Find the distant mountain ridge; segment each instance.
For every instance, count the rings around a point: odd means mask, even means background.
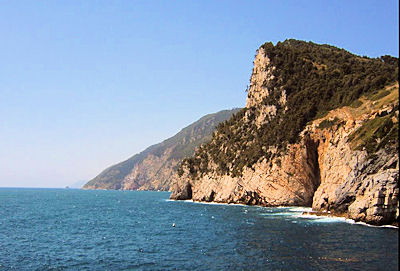
[[[214,128],[220,123],[227,120],[234,114],[238,112],[241,108],[237,108],[230,110],[224,110],[213,114],[209,114],[199,119],[199,120],[184,128],[174,136],[150,147],[126,160],[115,165],[108,167],[98,175],[83,186],[83,189],[111,189],[134,190],[138,189],[145,190],[168,190],[170,185],[172,175],[174,174],[178,164],[182,159],[193,155],[196,147],[210,139]]]

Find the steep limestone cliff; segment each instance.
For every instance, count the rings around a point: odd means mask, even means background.
[[[395,224],[398,216],[398,94],[398,83],[394,83],[398,73],[398,60],[387,56],[380,59],[362,58],[331,46],[289,40],[276,45],[264,44],[257,52],[249,87],[246,107],[227,122],[220,125],[210,142],[200,147],[192,157],[183,161],[173,183],[171,199],[192,199],[196,201],[208,201],[268,206],[291,205],[312,206],[315,211],[345,216],[372,224]]]
[[[230,118],[235,113],[240,109],[233,109],[231,110],[225,110],[212,114],[207,115],[183,129],[176,135],[158,144],[151,146],[142,152],[133,156],[127,160],[110,167],[106,169],[93,179],[84,185],[83,189],[105,189],[138,190],[168,190],[173,176],[176,170],[177,164],[184,158],[192,155],[198,146],[211,138],[211,133],[218,124]]]
[[[370,100],[366,99],[359,100],[362,105],[357,108],[346,107],[331,111],[326,118],[315,121],[312,125],[308,126],[304,132],[310,134],[318,144],[318,162],[320,170],[321,183],[314,195],[312,208],[317,211],[329,212],[340,215],[344,215],[358,221],[363,221],[373,224],[393,224],[398,217],[398,196],[399,192],[398,183],[399,167],[397,134],[398,136],[398,84],[379,91],[378,95],[387,95],[379,99]],[[317,126],[323,122],[331,120],[331,127],[322,129]]]

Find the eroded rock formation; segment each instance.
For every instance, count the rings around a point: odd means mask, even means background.
[[[398,132],[398,83],[392,83],[385,88],[372,93],[376,96],[361,95],[352,106],[342,106],[330,111],[323,117],[315,118],[306,125],[298,135],[298,142],[286,144],[283,148],[276,145],[261,148],[262,154],[258,160],[242,167],[240,174],[232,174],[244,150],[237,147],[232,159],[224,163],[217,161],[219,155],[225,157],[229,155],[229,148],[234,148],[232,133],[224,132],[225,126],[216,132],[211,142],[201,150],[197,152],[192,160],[184,161],[181,174],[175,176],[171,199],[192,199],[196,201],[211,201],[225,203],[242,203],[251,205],[274,206],[312,206],[313,210],[320,212],[326,212],[377,225],[386,224],[396,224],[398,217],[398,175],[399,169],[397,136]],[[272,119],[278,118],[288,110],[287,104],[288,96],[284,86],[271,88],[271,81],[280,82],[273,73],[276,69],[263,47],[258,50],[251,79],[245,112],[242,117],[238,117],[241,126],[250,127],[261,127],[269,124]],[[316,71],[323,71],[327,65],[313,62]],[[239,143],[250,148],[253,141],[248,140]],[[268,103],[272,94],[274,98],[275,104]],[[240,129],[231,125],[230,130]]]

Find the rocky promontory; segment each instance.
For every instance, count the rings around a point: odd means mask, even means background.
[[[398,59],[390,56],[375,58],[361,57],[335,47],[294,40],[288,40],[279,44],[266,43],[258,49],[250,82],[246,106],[229,120],[219,125],[211,140],[199,147],[193,156],[182,162],[174,179],[171,198],[268,206],[310,206],[317,212],[334,214],[376,225],[396,224],[398,219],[398,177],[399,173],[398,142]]]

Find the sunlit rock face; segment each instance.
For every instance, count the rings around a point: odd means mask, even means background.
[[[250,165],[243,166],[239,175],[232,174],[232,165],[242,153],[237,152],[231,166],[221,174],[220,166],[208,156],[207,167],[201,164],[205,171],[200,170],[195,177],[187,165],[182,167],[182,174],[174,176],[171,199],[192,199],[196,201],[209,201],[225,203],[239,203],[252,205],[273,206],[297,205],[302,206],[312,206],[314,211],[345,216],[355,220],[377,225],[386,224],[395,224],[398,217],[398,175],[399,169],[397,140],[388,141],[386,134],[397,134],[398,128],[398,82],[387,85],[371,98],[364,97],[358,98],[356,106],[341,106],[328,112],[324,115],[309,122],[298,135],[298,142],[285,145],[283,150],[276,145],[263,150],[266,154]],[[281,82],[273,73],[277,69],[262,46],[257,52],[251,77],[246,106],[247,110],[239,121],[244,126],[259,127],[287,112],[289,95],[284,87],[269,88],[271,81]],[[233,140],[224,134],[216,132],[210,144],[218,145],[221,153],[226,153],[227,141]],[[386,140],[387,145],[372,153],[368,149],[373,139],[377,146]],[[324,70],[323,64],[313,63],[315,70]],[[270,95],[274,95],[275,104],[265,102]],[[249,146],[252,142],[240,142]],[[205,154],[198,152],[194,157]],[[380,134],[386,128],[386,133]]]

